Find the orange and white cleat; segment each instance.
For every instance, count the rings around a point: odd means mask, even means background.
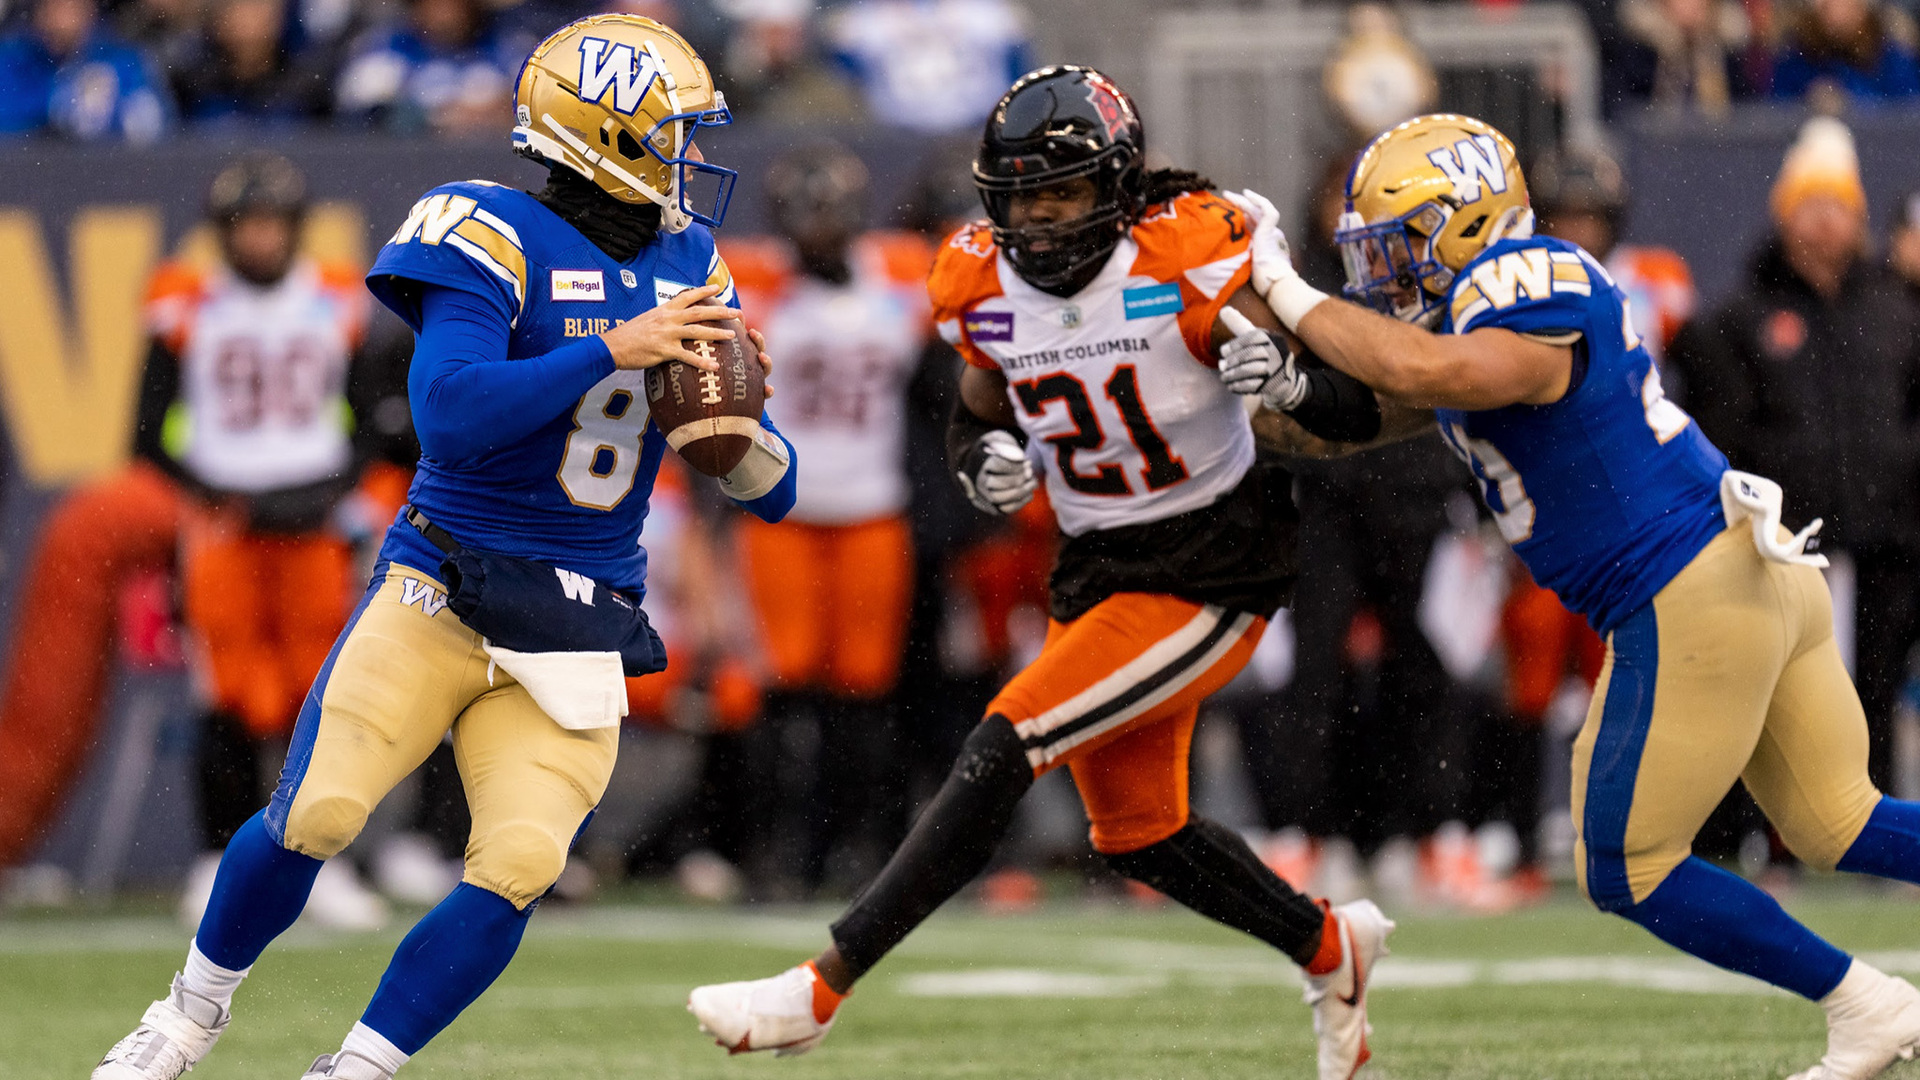
[[[1376,962],[1388,953],[1385,940],[1395,926],[1371,900],[1360,899],[1331,909],[1341,940],[1342,956],[1339,966],[1324,975],[1308,976],[1304,999],[1314,1010],[1313,1024],[1318,1042],[1318,1080],[1352,1080],[1371,1055],[1366,1041],[1371,1029],[1366,1017],[1367,997]]]
[[[688,1007],[698,1021],[701,1029],[731,1054],[772,1050],[776,1056],[798,1055],[809,1051],[821,1041],[833,1025],[839,1005],[847,997],[832,990],[820,976],[812,960],[770,978],[697,987],[690,995]]]

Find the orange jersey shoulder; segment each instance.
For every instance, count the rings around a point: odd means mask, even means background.
[[[1148,209],[1131,231],[1138,250],[1131,272],[1165,283],[1178,282],[1184,306],[1178,318],[1184,341],[1197,360],[1213,365],[1212,332],[1220,312],[1232,295],[1249,279],[1250,227],[1238,207],[1212,191],[1185,193]]]
[[[351,263],[334,259],[318,259],[316,263],[316,271],[322,290],[332,295],[340,305],[339,309],[349,347],[357,350],[364,339],[370,311],[369,294],[364,285],[365,270]]]
[[[979,303],[1002,294],[997,265],[997,253],[988,224],[983,221],[964,225],[945,241],[934,256],[927,280],[928,293],[936,328],[944,339],[954,346],[972,366],[992,369],[998,366],[970,340],[965,324],[967,312]]]
[[[899,230],[877,230],[863,235],[857,243],[862,254],[881,270],[886,280],[895,285],[918,285],[928,279],[934,261],[934,251],[927,239],[919,233]]]
[[[750,236],[717,241],[717,249],[742,297],[743,304],[763,312],[778,304],[791,282],[795,271],[790,246],[784,241],[770,236]]]
[[[206,297],[207,276],[203,270],[184,260],[177,260],[161,264],[150,277],[143,303],[143,313],[148,333],[161,340],[174,354],[182,352],[195,312]]]

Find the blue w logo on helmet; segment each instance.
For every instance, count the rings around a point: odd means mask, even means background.
[[[1504,194],[1507,189],[1506,171],[1500,157],[1499,148],[1493,136],[1481,134],[1456,142],[1449,148],[1436,149],[1427,154],[1428,159],[1445,174],[1454,186],[1454,195],[1464,204],[1478,201],[1482,194],[1482,183],[1495,194]]]
[[[664,71],[664,65],[649,47],[645,52],[637,51],[631,44],[613,43],[601,38],[586,37],[580,43],[581,72],[578,82],[580,99],[604,103],[609,89],[613,94],[612,109],[626,115],[633,115],[644,100],[655,79]]]

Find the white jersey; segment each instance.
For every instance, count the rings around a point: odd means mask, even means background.
[[[1001,371],[1036,467],[1044,470],[1049,500],[1066,535],[1160,520],[1207,506],[1238,485],[1254,459],[1253,436],[1241,401],[1219,381],[1209,338],[1220,309],[1248,276],[1247,232],[1239,211],[1211,194],[1193,192],[1156,207],[1120,243],[1094,281],[1068,299],[1044,293],[1023,282],[993,245],[984,224],[963,229],[941,250],[929,286],[941,332],[973,365]]]
[[[726,250],[745,302],[760,311],[759,323],[780,362],[775,377],[779,392],[781,432],[795,445],[797,461],[797,501],[788,518],[813,525],[852,524],[905,513],[910,496],[906,470],[906,393],[927,339],[927,311],[916,283],[924,272],[926,244],[916,238],[880,234],[861,239],[850,254],[851,279],[842,286],[794,272],[787,266],[757,266],[755,255]],[[914,288],[900,279],[912,272]]]
[[[339,474],[351,464],[352,446],[345,387],[351,358],[363,332],[367,307],[357,274],[301,259],[275,286],[253,286],[222,268],[207,274],[176,264],[157,273],[148,301],[149,328],[179,358],[179,395],[168,416],[167,449],[196,478],[215,490],[255,493],[298,486]]]

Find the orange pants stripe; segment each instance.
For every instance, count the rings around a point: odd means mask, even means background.
[[[350,613],[354,601],[352,551],[343,540],[322,534],[280,536],[229,531],[202,517],[189,526],[183,567],[186,619],[206,649],[215,705],[236,714],[257,738],[289,733],[302,701]]]
[[[906,518],[895,517],[848,525],[823,526],[789,522],[774,525],[750,518],[740,524],[740,536],[750,594],[775,683],[783,689],[817,688],[855,697],[876,697],[892,689],[898,677],[911,597],[913,566],[911,533]]]
[[[1186,824],[1188,813],[1188,754],[1199,703],[1233,678],[1247,662],[1267,623],[1262,617],[1162,595],[1127,593],[1112,596],[1072,623],[1053,622],[1040,655],[1001,690],[988,707],[988,714],[1006,717],[1022,737],[1036,776],[1067,763],[1087,809],[1094,849],[1110,854],[1136,850],[1166,838]]]

